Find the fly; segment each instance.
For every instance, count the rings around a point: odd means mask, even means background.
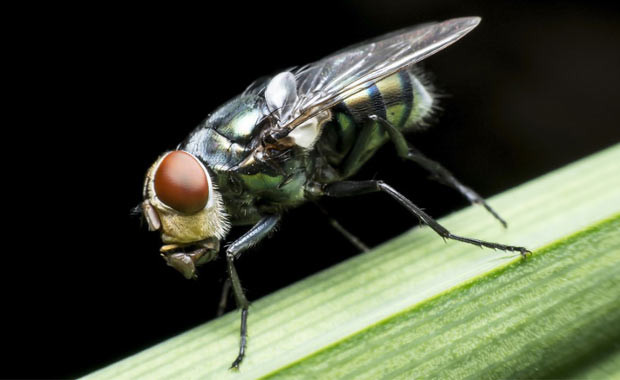
[[[442,182],[458,191],[473,204],[481,205],[505,226],[504,220],[474,191],[457,180],[450,172],[415,149],[404,137],[404,133],[419,130],[435,107],[435,100],[430,85],[412,65],[452,44],[478,25],[480,17],[466,17],[411,27],[350,47],[311,64],[282,72],[272,77],[256,81],[241,94],[220,107],[205,120],[174,150],[161,155],[148,170],[143,190],[144,200],[140,207],[151,231],[160,231],[163,244],[161,253],[166,262],[189,279],[196,277],[196,268],[216,258],[222,241],[232,226],[251,225],[247,232],[228,246],[225,252],[229,279],[241,316],[239,353],[230,368],[238,368],[245,355],[247,331],[248,302],[235,267],[235,262],[244,251],[258,243],[276,227],[284,211],[323,197],[345,197],[375,192],[385,192],[443,238],[526,255],[528,249],[454,235],[399,192],[383,181],[375,180],[354,181],[349,180],[384,143],[391,142],[399,156],[420,165]],[[359,247],[364,245],[334,222],[335,226]]]

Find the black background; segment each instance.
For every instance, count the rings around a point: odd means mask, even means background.
[[[18,196],[5,201],[8,235],[2,270],[4,301],[2,341],[10,353],[3,355],[0,377],[75,377],[105,366],[213,318],[225,273],[222,259],[203,268],[198,281],[186,281],[158,256],[160,239],[128,214],[130,209],[141,201],[143,174],[160,153],[173,147],[215,107],[242,91],[255,78],[291,66],[311,62],[345,46],[399,28],[423,22],[472,15],[482,16],[482,23],[469,36],[423,63],[442,94],[441,110],[431,130],[408,137],[414,145],[452,170],[462,181],[488,197],[620,141],[618,90],[620,86],[620,14],[617,7],[602,2],[554,1],[512,2],[360,0],[347,2],[292,2],[281,4],[226,2],[197,9],[166,6],[63,8],[28,10],[33,28],[18,26],[10,36],[28,38],[19,48],[25,56],[23,99],[31,102],[14,128],[26,136],[7,141],[19,151],[4,168]],[[331,228],[315,206],[307,205],[287,213],[277,234],[243,256],[237,268],[252,301],[358,253],[355,248]],[[411,228],[417,221],[384,195],[371,195],[321,203],[333,216],[372,247]],[[427,179],[427,174],[412,164],[401,162],[388,146],[356,178],[382,178],[438,218],[467,204],[457,193]],[[34,164],[18,159],[24,155],[34,159]],[[231,239],[244,231],[232,230]]]

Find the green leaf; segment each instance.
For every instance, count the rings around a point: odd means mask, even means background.
[[[239,314],[235,311],[89,375],[92,379],[145,378],[314,378],[489,378],[600,376],[611,371],[618,376],[617,354],[620,331],[620,144],[490,199],[490,203],[508,220],[510,227],[505,231],[480,208],[468,208],[442,219],[441,223],[455,234],[531,248],[536,251],[524,261],[517,255],[483,249],[456,242],[444,242],[427,228],[417,228],[375,249],[301,281],[255,302],[250,309],[248,352],[239,372],[227,370],[237,351]]]

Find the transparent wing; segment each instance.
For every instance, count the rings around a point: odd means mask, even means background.
[[[293,71],[296,81],[297,98],[287,107],[292,111],[287,113],[287,118],[279,121],[280,132],[290,131],[302,122],[335,105],[350,96],[370,86],[374,83],[443,49],[458,40],[478,25],[480,17],[464,17],[437,23],[424,24],[397,31],[345,49],[316,62]]]

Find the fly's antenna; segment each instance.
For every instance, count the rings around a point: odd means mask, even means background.
[[[142,227],[143,227],[145,223],[145,217],[143,211],[142,203],[139,203],[139,204],[131,208],[129,214],[131,217],[135,217],[139,218],[141,228]]]
[[[139,203],[139,204],[135,206],[130,209],[130,215],[133,216],[138,216],[143,215],[143,210],[142,203]]]

